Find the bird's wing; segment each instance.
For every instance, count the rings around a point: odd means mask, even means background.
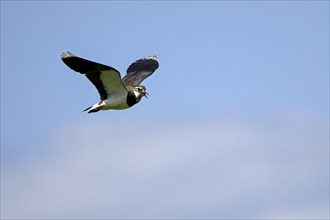
[[[111,67],[81,58],[69,52],[63,53],[61,57],[63,62],[70,68],[75,71],[86,75],[86,76],[94,85],[97,89],[100,95],[100,99],[103,100],[115,95],[123,94],[127,91],[122,82],[119,71]]]
[[[133,86],[140,85],[141,82],[148,77],[153,74],[153,73],[159,66],[159,64],[156,56],[149,56],[148,58],[140,59],[131,64],[128,68],[126,72],[127,72],[123,79],[122,79],[125,86],[129,86],[129,85]]]

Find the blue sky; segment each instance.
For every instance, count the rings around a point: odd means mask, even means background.
[[[261,218],[329,218],[329,1],[323,1],[115,1],[1,1],[1,218]],[[153,76],[143,82],[150,96],[132,108],[124,111],[107,111],[94,114],[80,112],[98,100],[96,89],[82,76],[72,71],[61,62],[60,55],[62,51],[69,51],[85,58],[109,65],[124,73],[129,64],[137,59],[151,55],[157,55],[160,66]]]

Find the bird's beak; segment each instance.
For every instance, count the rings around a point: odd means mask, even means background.
[[[144,92],[144,95],[147,99],[149,94],[146,92]]]

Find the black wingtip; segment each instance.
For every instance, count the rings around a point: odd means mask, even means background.
[[[61,57],[62,60],[65,59],[72,57],[76,57],[77,56],[72,53],[68,51],[66,52],[62,52]]]
[[[159,63],[156,56],[147,56],[149,57],[137,60],[129,66],[126,72],[128,73],[132,72],[143,71],[147,71],[154,72],[159,67]]]

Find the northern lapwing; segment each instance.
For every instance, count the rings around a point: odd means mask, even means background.
[[[129,66],[123,79],[121,79],[120,72],[112,67],[81,58],[69,52],[65,53],[62,53],[61,59],[68,67],[77,72],[84,74],[95,86],[100,96],[100,101],[84,110],[90,113],[94,113],[100,110],[106,110],[113,109],[120,110],[129,108],[140,102],[140,101],[143,96],[147,97],[146,87],[139,84],[143,81],[143,80],[150,76],[159,66],[156,56],[149,56],[146,58],[137,60]]]

